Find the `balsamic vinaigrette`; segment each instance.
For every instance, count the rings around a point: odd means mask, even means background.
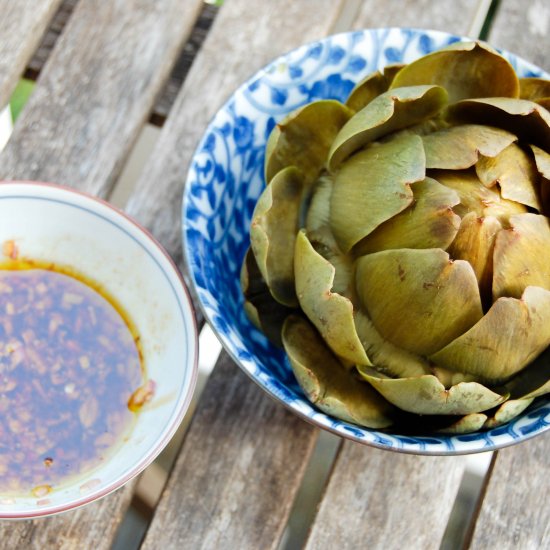
[[[33,262],[14,260],[0,266],[0,496],[32,494],[40,498],[71,478],[87,473],[103,462],[127,437],[133,425],[136,411],[151,398],[153,389],[150,384],[145,384],[139,338],[114,301],[82,279],[52,266],[40,266]]]

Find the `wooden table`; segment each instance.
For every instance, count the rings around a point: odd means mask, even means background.
[[[0,157],[0,178],[58,181],[109,198],[138,136],[149,120],[162,125],[160,137],[142,169],[125,208],[156,235],[183,269],[180,238],[180,197],[191,155],[211,116],[233,89],[270,59],[301,44],[341,30],[395,25],[422,27],[487,38],[495,46],[509,49],[550,71],[550,0],[487,0],[226,0],[220,9],[193,0],[0,0],[0,105],[5,105],[22,74],[38,76],[37,85]],[[196,409],[163,490],[148,517],[141,546],[146,549],[195,548],[249,549],[278,548],[291,515],[300,510],[302,480],[311,474],[310,460],[320,433],[270,400],[222,352]],[[419,457],[386,452],[341,440],[324,486],[314,487],[316,498],[303,513],[311,523],[305,542],[306,548],[449,548],[448,523],[465,471],[465,458]],[[546,435],[494,454],[475,512],[462,526],[464,545],[473,548],[550,548],[549,464],[550,436]],[[116,538],[129,507],[139,503],[135,481],[97,503],[60,516],[31,521],[0,523],[0,546],[7,549],[30,548],[111,548]]]

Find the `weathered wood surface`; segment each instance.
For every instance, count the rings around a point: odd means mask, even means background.
[[[241,549],[276,548],[297,489],[315,441],[312,428],[264,396],[245,374],[236,370],[232,361],[224,352],[196,412],[170,480],[156,511],[142,548],[153,550],[160,548],[237,548]]]
[[[391,453],[356,444],[344,443],[334,465],[333,471],[306,546],[307,549],[316,550],[335,548],[342,550],[362,548],[391,550],[405,548],[412,550],[437,549],[442,539],[463,473],[464,459],[452,457],[422,457]]]
[[[106,3],[100,0],[87,0],[78,4],[41,74],[38,84],[16,126],[12,138],[0,157],[0,173],[3,178],[39,179],[72,185],[103,196],[108,194],[139,131],[149,116],[153,103],[175,62],[180,49],[192,28],[201,6],[201,0],[169,0],[154,2],[138,0],[117,0]]]
[[[210,378],[176,464],[145,540],[145,547],[265,548],[276,547],[317,434],[315,429],[289,414],[252,383],[223,355]],[[209,120],[232,90],[272,58],[304,42],[318,38],[330,32],[332,23],[337,19],[341,5],[330,0],[286,1],[275,3],[265,0],[254,3],[253,18],[248,0],[231,0],[221,8],[163,128],[162,134],[126,210],[146,224],[171,252],[180,249],[181,194],[190,160],[197,144]],[[181,266],[181,254],[174,253]]]
[[[9,522],[0,522],[0,536],[1,548],[12,550],[46,549],[51,550],[79,550],[83,549],[106,550],[110,548],[118,527],[130,503],[136,482],[134,480],[115,493],[85,507],[78,510],[51,517],[29,521]]]
[[[550,508],[547,503],[550,492],[550,433],[535,439],[497,452],[494,456],[478,517],[474,519],[470,548],[477,550],[506,549],[516,548],[537,550],[550,547]],[[550,2],[539,0],[527,3],[501,0],[489,33],[488,41],[495,46],[504,48],[521,56],[550,72],[550,60],[547,55],[550,45]]]
[[[546,0],[533,0],[529,2],[522,2],[515,0],[500,0],[497,10],[489,31],[488,40],[493,46],[506,49],[550,72],[550,58],[547,54],[550,50],[550,2]]]
[[[0,31],[2,35],[0,42],[0,108],[5,107],[25,67],[38,45],[51,19],[61,0],[19,0],[15,2],[11,0],[0,0]]]
[[[550,513],[548,505],[548,496],[550,492],[550,433],[517,446],[501,450],[494,457],[492,467],[489,471],[487,485],[481,509],[475,527],[471,543],[469,547],[473,550],[500,550],[511,549],[534,550],[550,548]]]
[[[195,25],[165,86],[155,102],[150,120],[154,125],[162,125],[172,106],[188,71],[205,37],[218,10],[217,6],[210,4],[204,4]],[[35,81],[50,55],[52,50],[79,0],[62,0],[61,4],[39,46],[29,62],[25,73],[26,77]]]
[[[484,20],[484,12],[478,13],[484,7],[481,0],[439,0],[435,2],[431,0],[369,0],[362,3],[360,11],[354,24],[354,28],[384,27],[388,26],[421,28],[439,30],[460,35],[469,35],[472,31],[478,18]]]
[[[20,118],[8,145],[0,157],[0,174],[3,178],[12,177],[51,180],[69,184],[92,193],[106,194],[124,161],[126,152],[148,116],[154,97],[165,81],[182,43],[188,35],[200,7],[200,0],[168,0],[151,3],[138,0],[120,0],[108,3],[92,0],[86,0],[78,5],[44,69],[31,100]],[[109,549],[131,499],[135,485],[133,481],[111,496],[80,510],[46,519],[15,523],[6,522],[0,523],[0,539],[3,548]]]

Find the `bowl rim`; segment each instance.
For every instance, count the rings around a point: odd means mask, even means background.
[[[181,223],[182,245],[185,264],[190,268],[190,284],[203,316],[221,343],[225,351],[242,372],[266,393],[271,399],[314,427],[327,431],[343,439],[352,441],[382,450],[412,455],[433,456],[461,456],[494,451],[515,445],[540,435],[550,430],[550,424],[529,433],[523,433],[515,438],[510,437],[501,442],[489,441],[484,436],[487,432],[475,432],[469,435],[479,435],[474,441],[458,441],[461,447],[427,448],[412,448],[408,446],[389,445],[385,443],[366,439],[325,424],[277,396],[273,390],[265,385],[260,379],[242,365],[240,360],[232,350],[228,338],[218,330],[212,318],[200,297],[200,287],[196,280],[190,247],[188,245],[186,231],[186,212],[191,179],[193,172],[193,159],[199,154],[207,136],[212,133],[217,116],[228,108],[234,96],[253,82],[269,74],[269,68],[284,60],[290,55],[302,49],[325,43],[337,37],[346,37],[351,35],[400,31],[409,31],[416,34],[436,35],[460,41],[478,41],[487,44],[506,56],[511,56],[519,62],[540,71],[545,78],[550,78],[550,74],[533,63],[510,51],[492,46],[490,41],[440,30],[417,27],[372,27],[333,33],[317,39],[305,42],[274,57],[257,69],[234,89],[220,105],[209,119],[193,152],[188,168],[181,204],[182,219]],[[445,436],[449,439],[455,438],[461,434],[394,434],[399,437],[424,438]],[[339,423],[350,424],[363,433],[380,431],[336,419]],[[328,418],[332,416],[317,409],[317,413]],[[302,395],[303,401],[308,399]],[[386,435],[381,430],[380,435]]]
[[[188,389],[166,433],[155,444],[140,461],[135,464],[123,475],[119,477],[102,489],[91,492],[68,503],[41,507],[18,512],[0,511],[0,519],[30,519],[58,514],[73,510],[100,499],[121,488],[145,469],[154,461],[174,436],[190,406],[195,392],[198,376],[198,328],[194,303],[191,298],[191,294],[180,271],[171,257],[159,241],[154,237],[152,233],[124,211],[105,200],[90,193],[61,184],[51,182],[19,179],[0,180],[0,197],[4,185],[9,185],[48,190],[54,190],[60,192],[68,197],[77,196],[89,202],[95,210],[103,208],[121,218],[135,229],[143,242],[160,252],[179,284],[178,288],[182,290],[185,301],[181,301],[181,305],[189,315],[191,321],[190,330],[192,336],[191,341],[193,360],[190,366],[192,370]]]

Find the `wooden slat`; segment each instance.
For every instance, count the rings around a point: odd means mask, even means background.
[[[546,434],[535,439],[500,451],[495,454],[477,519],[472,529],[471,549],[479,550],[518,548],[527,549],[550,548],[550,508],[546,505],[550,491],[550,435]],[[501,1],[489,31],[488,40],[494,46],[505,48],[550,71],[550,61],[547,55],[550,45],[550,4],[547,0],[524,3],[506,0]]]
[[[156,100],[150,120],[154,125],[162,125],[177,96],[178,92],[195,57],[205,37],[218,10],[216,5],[205,3],[202,7],[200,15],[197,19],[196,24],[162,92]],[[23,76],[32,80],[36,80],[47,60],[59,36],[63,30],[78,0],[62,0],[61,5],[52,20],[37,50],[29,62]]]
[[[201,6],[201,0],[168,0],[149,2],[138,0],[119,0],[107,3],[100,0],[87,0],[79,3],[44,70],[28,106],[21,117],[9,144],[0,158],[0,175],[4,177],[34,178],[68,183],[83,190],[105,195],[124,160],[127,150],[146,119],[156,94],[163,84],[183,42],[187,37]],[[106,549],[110,547],[121,519],[129,504],[135,485],[134,481],[109,497],[80,510],[41,520],[0,524],[0,539],[3,548]]]
[[[145,548],[180,547],[271,548],[276,547],[317,435],[315,429],[291,415],[265,395],[223,356],[210,378],[195,417],[145,540]],[[150,161],[139,180],[136,190],[126,209],[154,232],[182,266],[180,237],[181,195],[186,173],[194,150],[209,120],[231,91],[273,57],[302,43],[325,35],[337,19],[341,3],[330,0],[282,1],[276,3],[266,0],[255,2],[252,10],[249,0],[231,0],[223,5],[171,111]]]
[[[548,505],[548,496],[550,492],[550,433],[516,446],[499,451],[494,458],[480,512],[474,531],[470,546],[471,550],[488,550],[511,549],[534,550],[550,548],[550,511]]]
[[[344,441],[308,538],[307,547],[312,549],[338,547],[343,549],[360,547],[378,549],[408,548],[430,549],[439,547],[462,479],[465,463],[462,458],[413,457],[361,447],[355,443]],[[375,26],[409,26],[441,29],[457,34],[467,34],[474,27],[480,3],[468,0],[432,2],[428,1],[372,0],[363,4],[362,9],[354,24],[356,28]]]
[[[41,38],[47,27],[51,17],[62,0],[19,0],[15,2],[11,0],[0,0],[0,7],[0,109],[6,105],[27,63],[33,54],[39,43]]]
[[[232,360],[223,352],[193,420],[170,481],[157,509],[143,548],[154,550],[161,548],[237,548],[241,549],[276,548],[295,494],[297,480],[301,479],[315,440],[313,430],[306,424],[264,396],[246,375],[236,370]]]
[[[75,511],[51,517],[37,520],[16,522],[1,522],[0,527],[0,539],[2,548],[13,550],[42,549],[55,550],[79,550],[84,549],[105,550],[109,549],[114,538],[119,524],[131,500],[135,481],[127,485],[121,490],[97,502]]]
[[[515,0],[500,0],[497,10],[489,31],[488,40],[493,46],[504,48],[534,63],[545,70],[550,72],[550,59],[548,55],[550,48],[550,2],[546,0],[537,0],[529,2],[519,2]]]
[[[389,26],[423,28],[445,31],[460,35],[469,35],[479,10],[483,8],[481,0],[439,0],[435,2],[431,0],[368,0],[362,3],[362,8],[354,24],[354,28],[364,28]]]
[[[43,70],[30,101],[18,120],[12,138],[0,158],[0,175],[5,178],[39,179],[72,185],[102,196],[107,195],[139,131],[149,115],[156,96],[164,84],[182,45],[192,28],[201,6],[201,0],[170,0],[151,2],[140,0],[115,0],[110,2],[87,0],[78,4]]]
[[[421,457],[399,454],[370,448],[354,443],[346,443],[342,447],[335,463],[333,471],[306,547],[313,550],[335,548],[342,550],[361,548],[390,550],[395,549],[437,549],[443,536],[463,472],[464,460],[446,457]]]

